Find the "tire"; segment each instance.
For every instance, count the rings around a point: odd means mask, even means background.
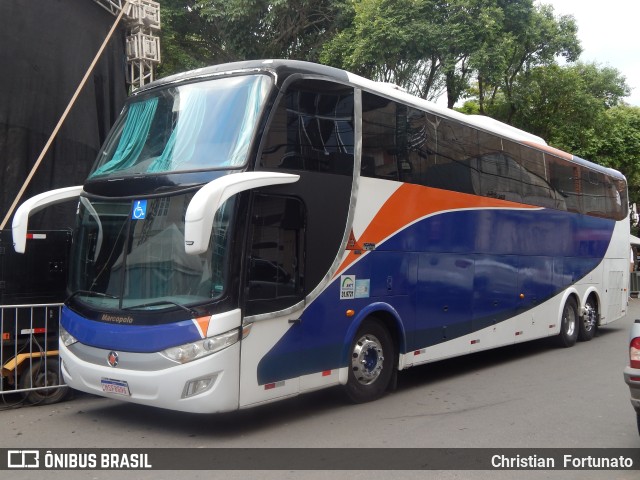
[[[565,348],[572,347],[577,341],[579,329],[579,318],[577,306],[574,297],[570,296],[567,299],[563,307],[562,315],[560,321],[561,322],[560,331],[557,338],[557,342],[559,346]]]
[[[585,305],[585,314],[579,323],[578,341],[589,341],[594,338],[598,325],[598,317],[599,315],[596,302],[593,297],[589,297]]]
[[[636,413],[637,421],[638,432],[640,436],[640,413]]]
[[[23,396],[26,401],[31,404],[50,405],[61,401],[67,396],[69,389],[61,380],[59,368],[59,361],[56,359],[49,359],[45,362],[42,360],[34,360],[29,368],[25,369],[20,376],[19,385],[20,389],[26,389],[63,384],[57,388],[44,389],[24,392]]]
[[[390,385],[393,374],[394,359],[395,351],[393,341],[387,329],[379,322],[375,320],[365,320],[358,330],[352,342],[350,350],[348,381],[345,387],[346,394],[353,403],[362,403],[375,400],[383,396]]]

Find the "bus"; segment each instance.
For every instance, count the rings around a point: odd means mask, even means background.
[[[248,408],[322,388],[342,385],[352,402],[376,400],[394,386],[399,371],[420,364],[545,337],[554,337],[561,347],[592,339],[597,328],[626,314],[629,273],[629,221],[625,176],[549,146],[541,138],[484,117],[465,115],[417,98],[392,85],[378,83],[336,68],[298,61],[261,60],[218,65],[161,79],[132,93],[84,185],[55,190],[29,199],[19,209],[12,224],[16,251],[24,251],[29,215],[51,203],[75,199],[78,203],[69,270],[68,295],[60,320],[60,360],[65,382],[75,389],[115,399],[181,411],[209,413]]]

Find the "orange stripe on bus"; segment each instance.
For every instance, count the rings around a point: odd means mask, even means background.
[[[211,316],[207,316],[205,317],[200,317],[196,319],[195,320],[199,326],[202,338],[205,338],[207,334],[210,321],[211,320]]]
[[[403,184],[384,204],[357,241],[361,245],[367,243],[378,244],[419,219],[435,213],[453,210],[492,208],[527,208],[536,209],[540,208],[513,202],[449,191],[445,191],[411,184]],[[345,259],[338,270],[336,276],[343,271],[352,263],[359,258],[359,252],[354,252]]]

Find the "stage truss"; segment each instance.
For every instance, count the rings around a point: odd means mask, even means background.
[[[160,30],[160,3],[150,0],[93,0],[99,5],[117,17],[126,2],[124,20],[127,29],[126,36],[126,48],[128,71],[128,82],[132,90],[138,89],[154,80],[154,68],[160,61],[160,40],[157,35]]]

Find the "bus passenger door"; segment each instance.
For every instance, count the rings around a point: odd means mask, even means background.
[[[300,327],[296,321],[301,313],[300,303],[304,298],[305,209],[302,201],[294,197],[275,195],[254,194],[247,248],[248,252],[246,264],[247,273],[244,291],[244,311],[245,337],[242,341],[241,352],[240,408],[282,397],[298,394],[299,380],[294,372],[300,351],[294,329]]]

